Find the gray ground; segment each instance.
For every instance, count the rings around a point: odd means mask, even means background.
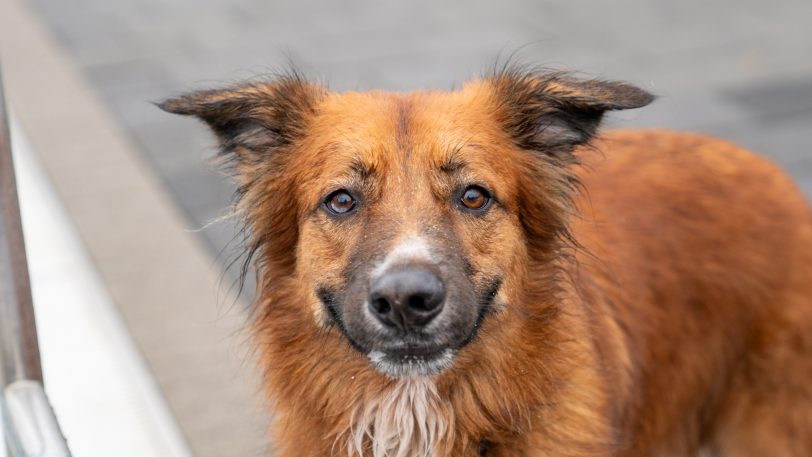
[[[522,0],[491,1],[374,1],[165,0],[34,0],[34,4],[132,135],[187,214],[192,227],[201,227],[222,213],[230,198],[231,187],[205,160],[213,154],[213,138],[193,121],[167,115],[148,103],[187,90],[214,86],[272,71],[291,60],[308,74],[341,89],[382,89],[450,88],[490,67],[496,59],[518,49],[523,61],[579,71],[587,75],[632,81],[662,96],[657,103],[643,110],[614,116],[609,126],[660,126],[714,133],[770,155],[789,169],[808,193],[812,195],[812,155],[807,145],[812,123],[812,2],[805,0],[644,1],[638,0],[565,2]],[[230,223],[220,223],[200,231],[214,254],[220,252],[234,234]]]

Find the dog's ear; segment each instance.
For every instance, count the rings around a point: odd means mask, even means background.
[[[625,83],[597,80],[581,80],[559,73],[539,73],[514,70],[506,70],[488,79],[495,90],[499,107],[498,111],[504,126],[522,148],[552,154],[571,151],[575,146],[587,143],[595,134],[605,112],[609,110],[621,110],[643,107],[654,100],[654,96],[639,88]]]
[[[309,83],[294,75],[281,77],[273,81],[249,83],[229,88],[201,91],[166,100],[157,105],[162,109],[171,113],[196,116],[207,123],[221,141],[221,154],[241,161],[261,161],[266,154],[292,143],[303,134],[308,119],[314,113],[318,100],[327,92],[323,88]]]

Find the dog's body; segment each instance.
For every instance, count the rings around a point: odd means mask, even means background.
[[[613,131],[590,143],[604,110],[640,107],[651,100],[646,93],[624,85],[508,71],[451,93],[382,94],[333,94],[295,78],[192,95],[164,103],[165,110],[200,116],[220,135],[240,181],[241,207],[252,234],[248,248],[257,254],[260,280],[256,330],[276,414],[275,444],[279,456],[371,455],[375,457],[458,456],[695,456],[704,451],[727,457],[812,455],[812,210],[790,180],[773,165],[733,145],[706,137],[660,131]]]

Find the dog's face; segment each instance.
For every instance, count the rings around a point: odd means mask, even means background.
[[[305,214],[300,223],[297,270],[303,282],[312,285],[315,318],[326,324],[334,321],[353,347],[365,354],[380,371],[393,376],[435,373],[450,364],[457,350],[471,340],[506,278],[515,276],[512,271],[523,251],[522,234],[516,211],[515,161],[495,159],[510,152],[492,148],[495,139],[506,136],[487,121],[486,101],[465,92],[449,94],[392,95],[386,94],[351,94],[326,97],[310,126],[325,133],[311,140],[307,153],[299,158],[312,175],[302,179],[299,194]]]
[[[241,203],[264,274],[277,277],[294,276],[301,287],[302,310],[320,326],[336,326],[352,348],[364,354],[378,371],[393,377],[437,374],[452,364],[458,351],[472,341],[484,319],[507,303],[520,301],[529,265],[547,260],[566,230],[569,200],[575,182],[568,167],[574,162],[573,148],[591,138],[605,110],[631,108],[647,104],[652,98],[641,90],[623,84],[575,80],[560,76],[507,73],[469,84],[458,92],[380,93],[333,93],[295,78],[194,94],[165,102],[161,107],[176,113],[197,115],[207,121],[223,141],[224,153],[234,161],[242,197]]]

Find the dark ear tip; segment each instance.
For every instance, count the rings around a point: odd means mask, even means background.
[[[610,105],[607,109],[616,110],[633,109],[643,107],[653,102],[657,96],[641,88],[625,83],[611,83],[613,92]]]
[[[185,115],[195,114],[194,104],[190,103],[187,97],[176,97],[153,103],[160,109],[169,113]]]

